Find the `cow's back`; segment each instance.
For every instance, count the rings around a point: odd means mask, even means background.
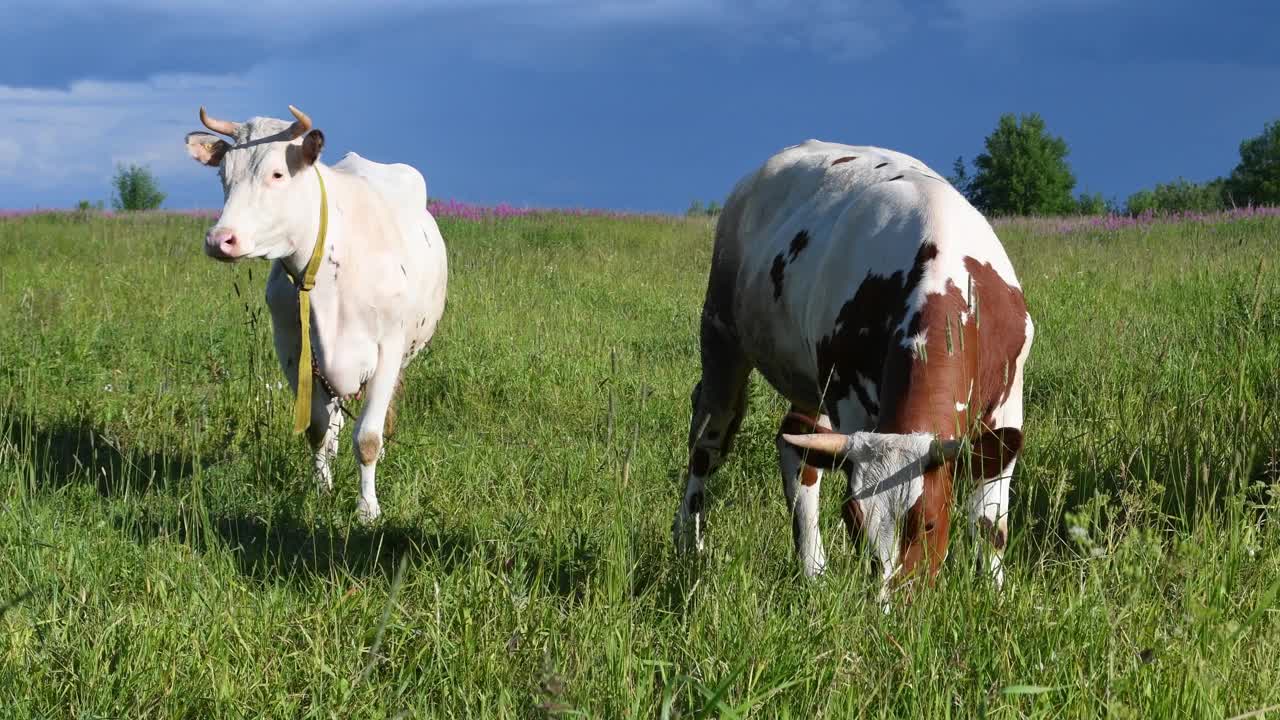
[[[408,306],[396,312],[404,311],[409,322],[410,356],[426,344],[432,335],[444,309],[447,283],[447,260],[443,238],[434,219],[426,208],[427,193],[425,180],[419,171],[406,164],[385,164],[372,161],[350,151],[332,169],[358,180],[352,187],[362,188],[373,196],[360,206],[372,209],[381,208],[392,218],[393,235],[386,237],[366,236],[360,239],[365,251],[386,253],[390,259],[378,265],[392,269],[389,274],[381,271],[374,274],[383,278],[383,285],[394,285],[396,270],[406,278],[403,300]]]
[[[1012,266],[986,220],[945,179],[913,157],[885,149],[810,141],[781,151],[736,186],[719,220],[705,312],[731,329],[752,362],[775,387],[794,402],[809,407],[828,405],[838,423],[850,429],[874,426],[879,417],[889,367],[913,342],[930,339],[927,322],[937,321],[935,309],[919,318],[931,294],[948,298],[948,311],[963,312],[954,302],[967,305],[972,287],[968,263],[979,265],[987,286],[995,279],[1018,289]],[[951,371],[936,363],[935,382]],[[832,395],[847,396],[837,408],[827,401]],[[955,373],[974,373],[977,369],[956,366]]]

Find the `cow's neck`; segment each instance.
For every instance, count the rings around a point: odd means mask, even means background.
[[[297,284],[302,278],[311,260],[317,242],[321,221],[320,186],[313,169],[305,173],[307,186],[306,201],[301,204],[299,213],[292,225],[298,229],[293,243],[294,253],[281,259],[282,264]],[[319,260],[321,264],[332,254],[333,245],[339,234],[334,222],[335,216],[334,210],[335,196],[331,189],[327,194],[328,213],[325,246]],[[324,174],[326,185],[332,184],[332,177],[327,168],[317,163],[316,167]],[[320,284],[319,277],[316,285]]]

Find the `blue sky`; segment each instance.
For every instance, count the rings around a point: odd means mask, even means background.
[[[847,0],[367,0],[360,2],[258,0],[252,3],[151,0],[6,0],[0,7],[0,208],[62,207],[107,197],[115,163],[148,163],[169,193],[168,208],[220,207],[217,177],[185,156],[182,135],[198,128],[197,107],[236,121],[255,115],[288,117],[287,103],[297,104],[326,132],[326,160],[352,149],[373,160],[411,163],[425,174],[431,195],[484,203],[677,211],[694,199],[722,199],[737,179],[780,148],[809,138],[889,147],[915,155],[944,174],[957,154],[972,158],[1002,112],[1037,112],[1069,143],[1078,189],[1116,197],[1180,176],[1199,181],[1230,172],[1241,140],[1280,116],[1280,4],[1270,0],[1199,2],[1183,0]]]

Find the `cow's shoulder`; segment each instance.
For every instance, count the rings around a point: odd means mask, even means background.
[[[409,165],[400,163],[388,164],[371,161],[353,152],[349,152],[330,168],[334,171],[362,179],[390,205],[398,209],[419,212],[426,207],[427,193],[425,180],[419,171]]]

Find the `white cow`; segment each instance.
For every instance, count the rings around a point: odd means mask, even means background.
[[[704,483],[723,461],[743,417],[748,376],[754,367],[793,405],[777,436],[785,494],[792,516],[794,544],[806,576],[821,573],[826,561],[817,523],[821,468],[842,468],[849,477],[843,510],[850,534],[865,533],[883,573],[882,598],[887,598],[892,578],[906,578],[921,564],[932,582],[946,554],[953,478],[964,447],[978,485],[969,494],[969,516],[991,544],[988,569],[1001,584],[1010,480],[1021,444],[1023,365],[1032,344],[1033,327],[1012,265],[987,221],[952,186],[918,160],[896,151],[811,141],[782,150],[737,185],[720,216],[701,325],[702,378],[693,391],[687,486],[672,531],[678,547],[703,548]]]
[[[445,307],[447,271],[445,245],[436,223],[426,209],[426,185],[420,173],[408,165],[374,163],[350,152],[333,167],[319,162],[325,138],[306,115],[290,105],[295,122],[259,117],[241,123],[212,119],[200,108],[203,125],[230,140],[199,131],[186,135],[187,151],[195,160],[220,170],[225,198],[222,214],[205,239],[205,253],[218,260],[232,262],[251,257],[274,260],[266,287],[278,359],[299,400],[295,432],[305,428],[314,453],[314,467],[322,492],[332,491],[331,463],[343,422],[339,401],[364,391],[365,402],[352,435],[360,467],[359,517],[368,522],[381,514],[375,488],[375,472],[402,370],[432,337]],[[309,291],[309,331],[303,343],[300,287],[311,265],[315,287]],[[308,385],[312,385],[309,412],[304,403]],[[308,349],[314,362],[304,360]]]

